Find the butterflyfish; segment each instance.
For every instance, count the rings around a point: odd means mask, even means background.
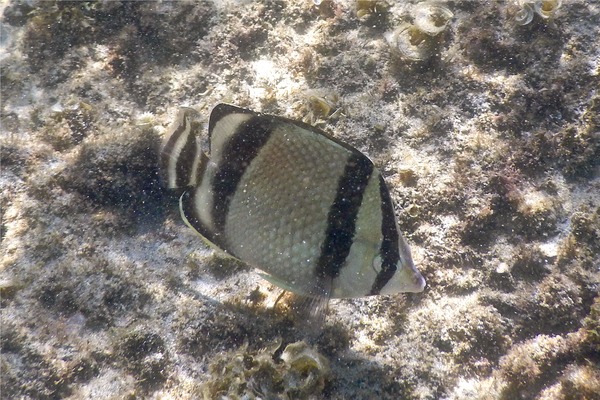
[[[348,298],[404,292],[422,292],[426,281],[414,266],[409,247],[398,228],[391,197],[383,177],[368,157],[353,147],[308,124],[277,116],[264,114],[226,104],[219,104],[212,111],[208,125],[209,156],[204,152],[198,132],[201,126],[197,121],[197,112],[189,108],[182,108],[163,144],[160,157],[160,169],[166,184],[169,188],[182,190],[180,209],[183,220],[204,239],[229,255],[260,270],[263,278],[280,288],[313,298]]]

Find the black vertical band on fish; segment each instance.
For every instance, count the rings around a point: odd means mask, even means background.
[[[162,148],[160,166],[170,188],[183,187],[185,192],[180,199],[181,215],[188,225],[208,241],[227,253],[260,269],[264,278],[282,288],[322,299],[423,291],[425,281],[414,266],[408,246],[398,230],[391,197],[381,174],[364,154],[315,127],[285,118],[262,114],[226,104],[219,104],[213,109],[209,121],[210,158],[202,152],[195,130],[194,109],[182,109]]]
[[[205,225],[199,215],[195,206],[195,201],[194,196],[196,195],[196,191],[187,191],[180,197],[180,208],[182,216],[188,225],[201,235],[204,238],[221,249],[225,249],[225,244],[221,234],[215,233]],[[224,250],[231,255],[236,256],[229,251]]]
[[[273,120],[266,118],[262,118],[254,117],[249,120],[241,124],[225,145],[222,157],[223,161],[216,171],[212,185],[214,194],[213,213],[213,219],[217,232],[222,232],[224,227],[231,197],[235,192],[241,178],[252,161],[268,140],[273,128]]]
[[[250,110],[237,107],[226,104],[220,104],[215,107],[211,113],[209,121],[208,129],[209,137],[209,146],[212,146],[212,141],[211,143],[212,136],[215,131],[216,124],[223,119],[233,114],[246,114],[256,116],[256,113]]]
[[[335,199],[329,211],[325,239],[321,249],[321,254],[317,263],[317,275],[334,278],[338,276],[349,254],[356,228],[356,220],[366,186],[373,171],[373,165],[367,158],[361,155],[352,154],[339,181]]]
[[[184,187],[196,183],[191,181],[192,176],[194,173],[194,166],[196,157],[198,156],[197,151],[197,143],[196,145],[197,138],[191,130],[191,122],[186,117],[186,125],[189,130],[188,138],[180,152],[176,165],[176,183],[177,187]]]
[[[169,137],[162,147],[159,161],[161,177],[167,187],[173,189],[197,186],[201,177],[202,162],[207,160],[202,160],[199,139],[196,134],[197,126],[192,120],[196,112],[192,109],[184,108],[179,111],[177,118],[177,124],[173,127]]]
[[[160,170],[164,180],[171,189],[186,186],[184,182],[186,177],[191,173],[191,169],[184,169],[183,165],[190,165],[183,160],[193,161],[191,154],[182,155],[181,151],[175,153],[175,147],[177,143],[183,136],[187,136],[185,146],[191,147],[195,144],[189,140],[191,135],[191,122],[185,114],[185,110],[181,110],[178,118],[180,118],[179,125],[175,127],[162,148],[160,160]],[[177,165],[183,164],[181,168],[172,169],[170,165],[173,158]],[[171,178],[173,176],[173,184]]]
[[[399,237],[395,221],[395,215],[391,198],[385,182],[381,175],[379,178],[379,184],[381,200],[382,226],[381,226],[383,239],[381,245],[380,252],[382,259],[381,269],[377,275],[369,294],[376,295],[380,293],[382,289],[391,279],[397,270],[396,266],[400,259],[399,250]]]

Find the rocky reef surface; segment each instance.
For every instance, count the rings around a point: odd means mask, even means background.
[[[364,1],[164,1],[0,1],[1,24],[0,283],[1,312],[0,397],[8,399],[260,398],[403,399],[594,399],[600,389],[600,6],[591,1],[553,1],[450,1],[439,3]],[[220,101],[315,124],[368,154],[386,177],[416,263],[429,283],[423,294],[331,301],[322,335],[308,344],[284,305],[272,308],[281,291],[260,279],[255,272],[210,250],[180,221],[176,197],[162,189],[157,172],[157,148],[179,105],[191,106],[206,115]]]

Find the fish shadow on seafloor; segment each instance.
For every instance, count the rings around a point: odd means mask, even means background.
[[[215,310],[204,318],[189,322],[188,326],[194,334],[185,336],[181,341],[187,351],[199,358],[205,358],[209,353],[240,349],[247,346],[248,350],[259,351],[273,346],[273,342],[280,344],[271,356],[276,363],[285,348],[292,343],[304,341],[311,345],[329,361],[331,371],[323,390],[323,395],[326,399],[337,393],[356,393],[361,398],[399,398],[394,396],[411,394],[412,390],[409,384],[404,384],[395,378],[397,371],[392,367],[369,360],[361,354],[350,350],[350,345],[353,338],[352,332],[338,322],[324,324],[318,335],[314,336],[314,331],[301,324],[305,321],[295,320],[293,315],[276,309],[257,307],[242,303],[221,303],[211,300]],[[191,289],[184,291],[204,302],[206,297]]]
[[[290,304],[267,308],[259,303],[252,303],[249,293],[246,301],[220,302],[181,282],[174,282],[174,289],[203,305],[200,310],[174,326],[178,349],[200,360],[223,351],[239,349],[246,345],[251,349],[263,349],[280,340],[281,344],[271,357],[277,361],[288,344],[305,341],[316,348],[330,363],[331,373],[323,391],[325,398],[338,393],[357,393],[359,397],[398,398],[394,396],[412,393],[412,388],[393,378],[398,374],[392,367],[371,361],[359,353],[349,350],[354,337],[353,332],[338,322],[328,321],[324,313],[319,320],[311,319],[309,310],[303,309],[302,298],[293,299]],[[179,220],[179,210],[162,205],[175,203],[180,194],[161,190],[151,202],[136,210],[131,222],[132,235],[142,235],[156,233],[167,218]],[[101,206],[116,209],[118,214],[124,215],[128,208],[119,203]],[[240,267],[233,265],[230,269],[234,272]],[[298,302],[300,309],[292,312],[290,308],[298,307]],[[207,271],[211,276],[215,271]],[[220,258],[215,261],[220,265]],[[220,279],[228,277],[228,273]]]

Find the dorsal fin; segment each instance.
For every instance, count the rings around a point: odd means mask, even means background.
[[[212,138],[215,127],[216,124],[225,117],[234,114],[243,114],[256,115],[256,113],[250,110],[223,103],[221,103],[213,108],[210,116],[208,129],[209,133],[209,140],[212,140]]]
[[[171,189],[182,188],[192,186],[197,186],[202,176],[202,172],[206,165],[208,159],[201,149],[201,144],[196,133],[199,125],[194,121],[197,115],[196,111],[190,108],[181,108],[178,113],[177,117],[170,129],[161,148],[160,161],[160,169],[165,186]]]

